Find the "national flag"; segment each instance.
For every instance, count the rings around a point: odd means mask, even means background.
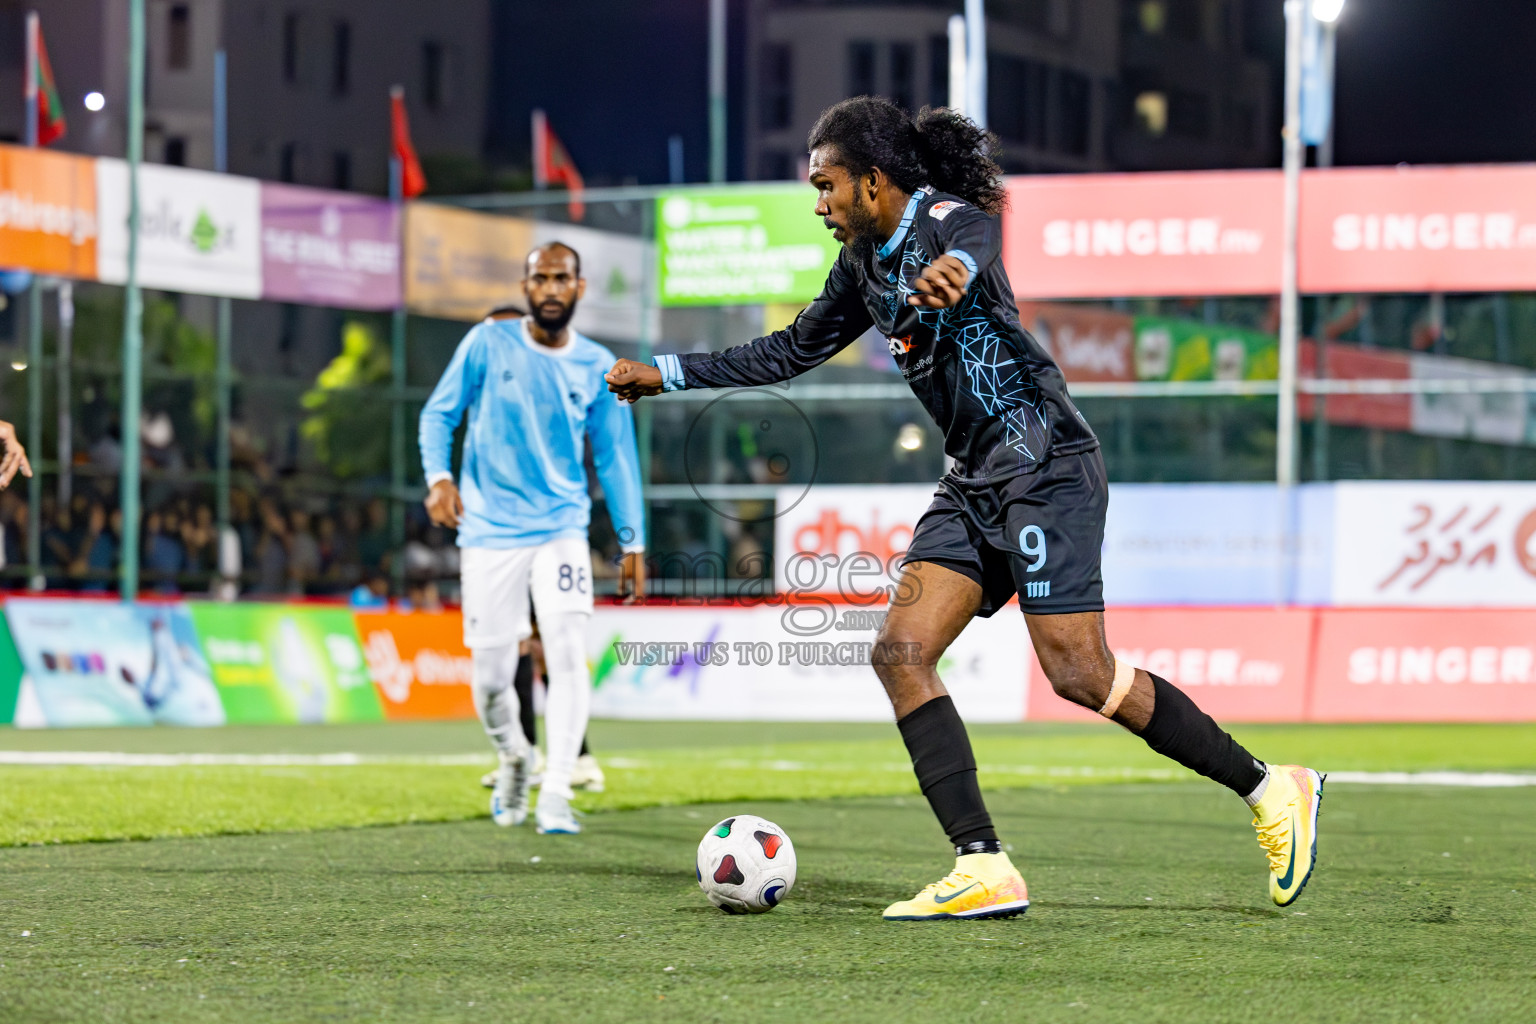
[[[27,41],[28,77],[26,85],[26,96],[30,108],[35,111],[35,122],[32,126],[32,137],[36,146],[47,146],[64,136],[66,125],[63,109],[41,32],[38,16],[32,11],[27,18]]]
[[[404,88],[398,85],[391,88],[391,155],[399,164],[401,197],[410,200],[425,191],[427,184],[425,176],[410,137],[409,125],[404,100]]]
[[[532,116],[533,144],[533,177],[536,188],[546,188],[552,182],[562,182],[571,194],[567,209],[573,221],[584,220],[585,207],[582,197],[585,182],[563,144],[550,128],[544,110],[534,109]]]
[[[1335,31],[1308,13],[1303,26],[1300,102],[1301,137],[1304,145],[1323,145],[1329,136],[1334,104]]]

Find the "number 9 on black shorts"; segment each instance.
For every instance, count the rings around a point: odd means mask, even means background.
[[[931,505],[918,522],[904,562],[929,561],[967,576],[981,586],[983,595],[979,616],[990,616],[1017,593],[1022,611],[1032,614],[1059,614],[1103,610],[1101,561],[1108,497],[1107,479],[1099,449],[1053,457],[1031,472],[996,482],[945,475]]]

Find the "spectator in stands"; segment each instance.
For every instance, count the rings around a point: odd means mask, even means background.
[[[144,531],[144,567],[149,578],[158,582],[156,589],[164,593],[173,593],[177,591],[177,576],[185,569],[185,550],[179,535],[179,520],[174,511],[154,510],[146,517]]]
[[[258,577],[256,590],[261,593],[274,594],[283,592],[288,582],[288,544],[287,527],[283,517],[275,502],[269,498],[264,498],[257,504],[262,526],[262,532],[256,546],[256,557]]]
[[[309,512],[295,507],[289,514],[290,529],[288,543],[288,566],[289,592],[297,596],[305,594],[318,579],[321,571],[321,555],[318,542],[311,530]]]

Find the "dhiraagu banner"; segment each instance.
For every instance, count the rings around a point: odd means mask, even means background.
[[[349,609],[263,604],[234,604],[199,602],[190,604],[192,618],[203,643],[229,723],[305,723],[379,721],[383,716]]]
[[[751,188],[680,189],[661,193],[657,200],[657,234],[660,265],[660,299],[662,306],[731,305],[807,302],[819,293],[840,247],[815,212],[816,194],[809,185],[786,184]]]

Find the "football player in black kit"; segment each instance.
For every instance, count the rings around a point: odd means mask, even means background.
[[[1295,900],[1312,872],[1323,775],[1302,766],[1267,765],[1253,757],[1174,685],[1114,657],[1104,635],[1100,558],[1108,493],[1098,440],[1070,399],[1059,367],[1022,325],[1002,261],[999,217],[1006,196],[991,136],[953,110],[925,108],[914,118],[885,99],[857,96],[825,110],[809,135],[809,180],[818,192],[815,212],[843,245],[820,296],[786,329],[719,353],[658,356],[653,366],[621,359],[607,376],[611,390],[628,400],[686,388],[758,386],[790,379],[827,360],[874,325],[883,334],[904,377],[945,435],[945,450],[954,462],[916,528],[896,593],[913,597],[891,602],[871,659],[888,695],[921,787],[958,857],[953,872],[884,912],[892,920],[1012,917],[1028,908],[1026,884],[1001,847],[982,797],[966,729],[936,672],[940,657],[974,615],[991,616],[1017,593],[1037,658],[1057,694],[1113,720],[1171,759],[1230,788],[1247,802],[1270,868],[1270,896],[1281,907]]]

